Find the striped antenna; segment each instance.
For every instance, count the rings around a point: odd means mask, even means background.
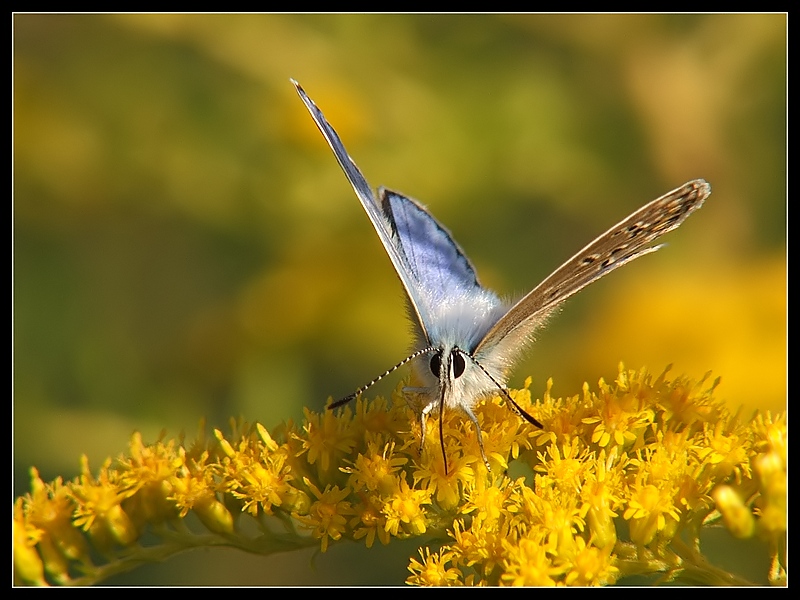
[[[378,376],[365,385],[359,388],[349,395],[328,405],[328,409],[335,409],[351,401],[381,380],[409,362],[424,354],[438,350],[433,347],[428,347],[415,352],[401,361]]]

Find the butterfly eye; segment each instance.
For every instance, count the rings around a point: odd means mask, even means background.
[[[454,351],[452,356],[453,358],[453,372],[454,378],[458,378],[464,373],[466,364],[463,356],[459,351]]]
[[[441,361],[441,353],[437,353],[432,356],[430,362],[430,369],[433,374],[438,378],[440,377]]]

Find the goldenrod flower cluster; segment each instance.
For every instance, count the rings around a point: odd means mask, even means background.
[[[464,585],[591,586],[612,584],[631,575],[649,576],[656,581],[738,585],[750,582],[713,564],[703,553],[701,535],[707,527],[725,527],[735,538],[759,537],[772,565],[762,581],[785,585],[787,432],[785,416],[760,415],[745,421],[732,414],[714,396],[716,382],[653,375],[621,368],[616,381],[561,400],[552,398],[550,381],[540,402],[532,403],[528,386],[510,393],[516,402],[545,425],[542,431],[523,421],[497,397],[476,407],[491,471],[482,462],[474,427],[456,411],[446,413],[441,422],[448,469],[441,454],[438,418],[429,419],[426,447],[419,451],[419,422],[399,387],[391,407],[382,399],[359,401],[338,411],[306,412],[303,424],[286,423],[270,433],[260,424],[231,423],[233,431],[193,442],[162,439],[150,445],[134,434],[127,454],[93,472],[84,458],[81,476],[72,481],[43,482],[33,468],[31,493],[15,501],[13,521],[15,578],[19,584],[89,584],[149,560],[160,560],[188,547],[225,545],[264,555],[316,544],[324,552],[330,545],[347,539],[368,546],[417,535],[425,546],[410,560],[408,585]],[[190,527],[185,517],[192,512],[203,525],[202,531]]]

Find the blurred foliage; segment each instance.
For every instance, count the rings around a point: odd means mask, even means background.
[[[14,15],[13,332],[15,496],[27,488],[27,468],[35,463],[45,479],[80,472],[73,458],[84,452],[94,461],[116,453],[134,428],[152,440],[161,429],[193,431],[202,416],[218,427],[233,414],[273,425],[350,392],[404,356],[410,341],[399,284],[339,168],[288,81],[295,77],[327,115],[372,185],[386,185],[424,201],[466,250],[486,285],[504,294],[522,293],[602,231],[645,202],[694,177],[707,178],[714,191],[703,209],[668,239],[669,248],[613,275],[572,300],[551,324],[511,382],[532,374],[536,390],[554,376],[557,393],[614,373],[619,361],[699,375],[712,369],[723,377],[718,393],[733,405],[778,410],[786,403],[786,42],[787,15],[40,15]],[[311,583],[307,558],[286,566],[242,583]],[[171,562],[162,573],[147,571],[148,583],[182,580]],[[357,568],[340,567],[341,582],[355,583]]]

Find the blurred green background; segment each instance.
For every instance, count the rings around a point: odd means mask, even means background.
[[[572,299],[542,334],[510,382],[518,386],[531,374],[535,398],[553,376],[555,396],[578,393],[583,382],[615,378],[618,363],[700,377],[709,370],[723,378],[717,393],[737,407],[783,410],[786,404],[786,33],[786,15],[222,15],[14,15],[13,390],[14,495],[28,491],[28,467],[36,464],[45,479],[76,476],[82,452],[94,465],[125,450],[132,430],[152,441],[162,429],[194,435],[202,417],[223,430],[232,415],[273,425],[350,392],[405,356],[411,341],[399,283],[349,185],[288,80],[295,77],[322,109],[373,186],[385,185],[419,199],[453,232],[487,286],[509,296],[525,292],[595,236],[641,205],[692,178],[707,178],[714,192],[702,210],[666,239],[670,247],[621,270]],[[314,559],[311,552],[273,559],[220,551],[190,554],[116,583],[402,583],[411,546],[361,552],[346,545]],[[400,381],[397,375],[376,388],[385,394]],[[364,573],[363,560],[387,566]]]

